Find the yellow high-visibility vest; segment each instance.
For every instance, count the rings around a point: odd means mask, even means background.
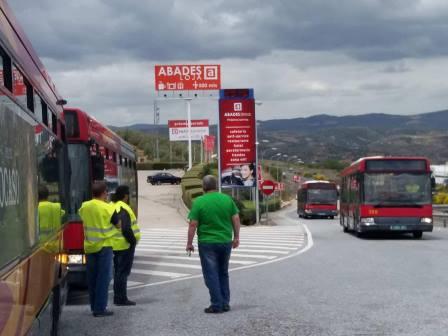
[[[114,206],[98,199],[93,199],[83,203],[79,211],[80,216],[83,222],[84,230],[84,249],[86,254],[98,252],[104,247],[113,247],[113,238],[119,231],[110,221],[115,210]]]
[[[39,235],[39,241],[44,244],[44,250],[49,253],[58,253],[60,248],[59,239],[57,236],[54,236],[59,230],[62,224],[62,219],[65,213],[65,211],[61,208],[61,204],[56,202],[44,201],[40,201],[38,207]]]
[[[48,238],[51,234],[56,233],[61,226],[62,222],[62,218],[65,212],[61,207],[62,204],[48,201],[41,201],[38,206],[39,228],[39,233],[41,240]]]
[[[130,217],[131,221],[131,228],[133,232],[137,242],[141,239],[141,234],[140,229],[137,223],[137,219],[135,214],[132,209],[129,205],[122,201],[119,201],[115,203],[117,213],[119,213],[122,208],[127,211]],[[114,244],[113,246],[116,251],[124,250],[130,247],[130,245],[124,237],[121,232],[114,237]]]

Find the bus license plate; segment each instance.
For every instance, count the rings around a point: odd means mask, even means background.
[[[402,225],[393,225],[389,228],[392,230],[400,231],[401,230],[405,230],[407,229],[406,226]]]

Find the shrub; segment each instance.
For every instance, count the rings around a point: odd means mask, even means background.
[[[190,189],[185,191],[183,194],[182,198],[186,206],[191,209],[192,204],[195,198],[200,196],[203,195],[203,189],[201,188],[193,188],[195,189]]]
[[[202,188],[202,180],[201,180],[197,178],[188,178],[190,179],[182,180],[181,186],[183,194],[186,190],[188,190],[198,188]]]

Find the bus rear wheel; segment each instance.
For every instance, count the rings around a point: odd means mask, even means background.
[[[417,231],[413,232],[413,237],[416,239],[421,239],[423,234],[423,232],[421,231]]]

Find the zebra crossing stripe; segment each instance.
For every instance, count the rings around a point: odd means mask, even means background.
[[[200,265],[185,264],[177,263],[164,262],[146,261],[136,260],[135,263],[136,264],[150,265],[161,266],[174,267],[185,268],[198,269],[202,269]]]
[[[192,257],[184,256],[174,256],[154,255],[148,255],[144,256],[140,255],[137,255],[135,260],[137,260],[134,262],[138,263],[139,258],[142,257],[146,259],[148,258],[159,259],[167,259],[182,260],[195,261],[199,262],[200,261],[199,257],[195,257],[191,256]],[[240,260],[234,260],[232,259],[228,262],[231,264],[250,265],[255,263],[254,261]],[[232,257],[234,256],[232,253]]]
[[[133,274],[137,274],[150,275],[163,277],[176,278],[187,276],[191,275],[192,274],[183,273],[167,272],[163,271],[147,270],[141,269],[137,269],[133,268],[131,272]]]
[[[139,244],[140,247],[145,247],[152,248],[150,247],[159,248],[169,248],[174,247],[178,248],[185,247],[185,243],[179,242],[178,243],[174,243],[170,244],[171,243],[163,244],[159,244],[147,243]],[[269,247],[270,249],[277,250],[294,250],[297,248],[295,247],[287,246],[289,247],[272,245],[273,246],[259,245],[241,243],[240,247],[245,248],[247,247],[252,248],[264,248]]]
[[[276,256],[259,255],[246,254],[232,253],[231,256],[232,257],[252,258],[265,259],[272,259]],[[156,249],[137,249],[137,252],[163,252],[167,254],[186,254],[186,252],[184,251],[176,251]]]

